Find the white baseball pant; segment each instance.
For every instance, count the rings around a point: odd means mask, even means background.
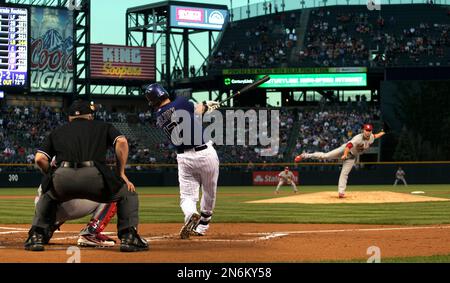
[[[352,156],[349,152],[349,158],[343,161],[341,172],[339,178],[338,187],[338,191],[340,194],[344,194],[347,186],[348,176],[354,165],[356,160],[356,156]],[[344,152],[346,145],[344,145],[331,151],[326,153],[320,152],[316,152],[309,154],[305,154],[304,157],[305,158],[324,160],[333,160],[337,159],[339,160]]]
[[[180,189],[180,206],[185,216],[184,221],[187,222],[192,214],[197,212],[197,203],[199,199],[199,189],[202,188],[202,196],[200,206],[201,216],[199,224],[196,231],[204,234],[209,227],[209,222],[211,219],[215,205],[216,199],[217,184],[219,172],[219,159],[211,141],[207,143],[207,148],[200,151],[188,150],[181,154],[177,154],[178,170],[178,174]]]
[[[282,186],[280,185],[286,184],[290,184],[293,188],[294,192],[297,192],[298,191],[296,185],[294,181],[292,179],[289,183],[289,181],[286,182],[282,180],[280,180],[277,186],[276,191],[277,192],[278,192],[280,187]]]
[[[397,177],[394,183],[394,185],[395,187],[400,179],[404,184],[406,187],[407,185],[407,183],[405,178],[403,177]]]

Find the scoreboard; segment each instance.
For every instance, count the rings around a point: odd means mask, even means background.
[[[4,7],[0,6],[0,88],[16,88],[14,87],[25,88],[28,86],[28,32],[29,14],[27,8],[9,7]]]

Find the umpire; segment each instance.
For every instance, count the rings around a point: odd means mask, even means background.
[[[138,219],[138,197],[134,185],[130,182],[125,174],[125,167],[128,156],[128,141],[112,124],[93,120],[94,105],[82,100],[76,100],[69,109],[69,123],[62,126],[52,131],[46,139],[42,148],[36,153],[35,162],[43,173],[49,175],[48,182],[43,185],[43,194],[36,206],[36,210],[29,236],[25,243],[25,250],[38,251],[44,251],[44,243],[48,243],[49,231],[55,222],[57,204],[73,199],[87,199],[102,203],[117,202],[118,212],[118,220],[117,224],[118,236],[121,241],[120,251],[131,252],[148,250],[148,243],[137,234]],[[114,147],[118,162],[120,178],[114,174],[106,165],[106,155],[109,145]],[[56,156],[57,167],[54,171],[49,164],[52,156]]]

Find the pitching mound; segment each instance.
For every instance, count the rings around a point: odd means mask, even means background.
[[[355,191],[347,192],[345,198],[341,199],[337,197],[337,192],[324,192],[301,194],[285,197],[281,197],[263,200],[253,201],[247,203],[291,203],[314,204],[327,204],[350,203],[391,203],[414,202],[443,201],[450,201],[450,199],[413,195],[409,194],[385,191],[369,191],[365,192]]]

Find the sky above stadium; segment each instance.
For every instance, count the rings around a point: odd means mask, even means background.
[[[161,2],[161,0],[157,0],[153,1],[149,0],[93,0],[91,6],[92,11],[91,28],[91,39],[92,43],[115,44],[125,44],[125,16],[127,8],[143,5]],[[227,5],[230,9],[230,0],[200,0],[202,1],[194,0],[181,0],[184,2],[190,2]],[[247,0],[232,0],[233,8],[247,5]],[[265,1],[251,0],[249,4],[253,4]]]
[[[125,45],[125,16],[127,8],[161,2],[162,0],[94,0],[90,2],[92,15],[91,22],[91,43],[113,44]],[[259,9],[257,13],[262,14],[261,5],[254,5],[254,4],[266,2],[263,0],[179,0],[185,2],[226,5],[229,9],[247,6],[248,2],[251,7],[258,6]],[[207,33],[193,34],[190,38],[204,54],[207,54]],[[203,56],[199,54],[195,48],[190,47],[189,65],[194,65],[197,69],[204,61]],[[294,10],[300,8],[300,0],[285,0],[286,10]],[[199,101],[208,99],[207,93],[198,93],[198,97]],[[305,0],[307,6],[319,4],[317,0]],[[157,63],[160,67],[160,56],[158,56],[160,47],[157,43]],[[272,4],[281,5],[282,0],[271,0]],[[245,12],[246,8],[239,9],[242,17],[245,17]],[[333,0],[334,3],[342,2],[343,5],[346,0]],[[238,11],[235,11],[235,20],[239,19]],[[364,1],[366,0],[350,0],[350,3]],[[275,101],[282,99],[279,94]],[[250,16],[254,16],[254,11],[253,9]],[[274,101],[271,105],[275,105]]]

